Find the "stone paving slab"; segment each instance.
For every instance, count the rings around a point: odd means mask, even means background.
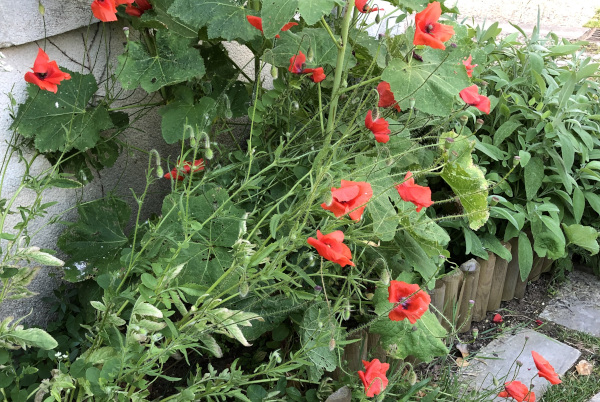
[[[600,393],[597,394],[590,399],[589,402],[600,402]]]
[[[568,276],[569,282],[565,283],[559,290],[557,295],[548,304],[539,317],[543,320],[547,320],[562,325],[571,329],[587,333],[600,338],[600,281],[596,276],[579,271],[574,271]]]
[[[510,329],[482,349],[463,372],[461,377],[463,382],[471,389],[476,389],[482,391],[495,389],[492,379],[496,378],[500,384],[515,379],[528,386],[533,382],[536,399],[539,399],[551,384],[545,379],[537,376],[537,371],[531,353],[532,349],[544,357],[554,368],[559,375],[564,374],[578,359],[581,354],[578,350],[530,329],[524,329],[513,333]],[[506,401],[506,398],[498,398],[490,397],[495,401]],[[524,364],[519,368],[516,363],[517,359]]]

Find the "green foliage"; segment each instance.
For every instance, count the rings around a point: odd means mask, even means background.
[[[161,108],[159,112],[162,116],[161,125],[163,138],[169,145],[189,138],[189,131],[184,129],[185,124],[195,128],[199,131],[209,131],[213,120],[216,114],[216,102],[211,98],[206,96],[201,98],[198,102],[194,102],[193,93],[186,88],[179,91],[178,99],[171,103]]]
[[[32,84],[28,85],[28,97],[24,104],[20,106],[19,111],[10,129],[17,131],[26,138],[33,138],[35,146],[40,152],[68,151],[74,148],[82,151],[94,147],[100,139],[100,132],[114,127],[105,105],[100,105],[93,107],[88,106],[92,97],[98,89],[95,78],[92,74],[83,75],[79,73],[70,72],[71,80],[61,82],[60,90],[56,94],[46,91],[42,91]]]

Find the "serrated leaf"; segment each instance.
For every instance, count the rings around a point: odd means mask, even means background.
[[[193,128],[197,128],[200,133],[202,131],[209,132],[212,122],[216,115],[216,103],[211,97],[204,97],[194,104],[193,98],[188,98],[175,101],[159,109],[159,113],[162,117],[161,125],[163,138],[168,144],[172,144],[178,141],[182,141],[189,138],[189,131],[184,129],[184,125],[189,125]]]
[[[246,18],[247,15],[253,15],[251,11],[243,7],[242,3],[234,0],[175,0],[172,5],[167,11],[170,15],[181,20],[186,24],[193,27],[198,30],[206,26],[209,39],[220,38],[230,41],[236,39],[241,39],[245,41],[250,41],[261,33],[251,25],[249,23]]]
[[[89,275],[106,273],[109,268],[118,269],[120,264],[113,264],[120,259],[120,249],[127,244],[127,238],[124,233],[124,229],[129,220],[130,209],[127,203],[114,197],[110,199],[102,199],[78,205],[79,220],[75,223],[70,225],[59,237],[57,244],[62,251],[70,255],[70,259],[65,264],[65,279],[72,282],[77,282],[84,279]]]
[[[187,25],[177,18],[175,18],[167,13],[168,8],[172,5],[173,0],[152,0],[152,9],[146,10],[139,20],[141,27],[148,27],[160,29],[164,29],[165,28],[177,34],[187,38],[194,39],[198,38],[198,30]]]
[[[426,253],[416,240],[408,233],[404,231],[402,231],[396,235],[395,239],[403,256],[413,268],[417,272],[424,278],[428,280],[434,277],[438,267]]]
[[[159,318],[163,318],[163,313],[156,307],[149,303],[140,301],[139,298],[132,310],[132,315],[149,316]]]
[[[147,47],[138,41],[128,41],[127,46],[127,51],[118,57],[119,63],[118,69],[120,73],[118,77],[124,89],[134,89],[140,86],[147,92],[151,93],[165,86],[174,84],[194,78],[201,78],[205,72],[204,62],[198,50],[193,48],[191,40],[168,31],[158,30],[155,37],[156,50],[149,51]]]
[[[305,21],[307,25],[312,25],[318,22],[322,16],[332,11],[335,6],[343,4],[338,0],[312,0],[308,1],[304,0],[300,0],[298,3],[300,15]]]
[[[488,205],[487,201],[488,189],[487,182],[483,173],[478,166],[474,165],[471,155],[474,146],[474,142],[463,136],[452,132],[442,133],[440,140],[440,146],[443,151],[443,156],[445,163],[442,171],[441,176],[452,189],[459,199],[464,209],[471,228],[476,230],[485,224],[489,217]],[[450,143],[446,142],[445,138],[453,138],[454,142]]]
[[[282,27],[292,19],[298,7],[299,0],[263,0],[261,12],[263,31],[265,38],[272,38],[279,34]]]
[[[70,71],[71,80],[62,81],[57,94],[47,91],[42,91],[32,84],[27,87],[28,97],[25,103],[20,106],[16,117],[11,127],[25,137],[34,139],[35,147],[41,152],[68,151],[72,149],[85,150],[94,147],[100,138],[100,132],[114,126],[105,106],[88,107],[91,98],[98,89],[95,78],[92,74],[84,75]]]
[[[307,351],[307,357],[315,366],[315,371],[308,371],[312,381],[318,381],[323,373],[323,371],[334,371],[337,365],[337,355],[335,350],[330,350],[329,343],[332,338],[336,338],[336,331],[339,327],[333,316],[331,316],[328,308],[325,302],[319,302],[311,305],[305,312],[301,326],[300,335],[303,348]]]
[[[42,329],[34,328],[27,329],[16,329],[9,332],[9,338],[27,346],[31,346],[46,350],[50,350],[56,348],[58,345],[57,341],[50,335]]]
[[[410,96],[415,99],[415,108],[435,116],[446,116],[451,113],[454,101],[460,91],[470,85],[465,68],[456,68],[461,62],[459,52],[448,53],[442,50],[426,48],[421,54],[422,62],[411,57],[407,63],[404,59],[393,59],[383,73],[382,80],[389,82],[391,89],[403,110],[407,110]]]

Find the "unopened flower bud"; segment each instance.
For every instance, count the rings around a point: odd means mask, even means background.
[[[277,67],[273,65],[271,68],[271,75],[274,80],[278,78],[278,69]]]
[[[416,100],[414,99],[416,98],[411,97],[409,100],[409,109],[413,109],[415,105]]]
[[[480,331],[476,328],[475,327],[472,331],[472,335],[474,339],[477,339],[479,332]]]
[[[451,43],[446,49],[449,53],[453,52],[457,47],[456,43]]]
[[[475,131],[479,130],[483,125],[484,123],[485,122],[481,119],[477,119],[476,122],[475,127]]]
[[[517,360],[516,363],[517,366],[521,367],[523,366],[523,362],[519,360]]]
[[[384,269],[381,276],[381,282],[386,286],[388,286],[390,282],[390,274],[388,269]]]
[[[333,202],[333,196],[331,192],[328,192],[326,196],[324,201],[327,207],[331,206]]]
[[[209,160],[213,158],[214,156],[214,154],[211,148],[206,148],[204,154],[205,158]]]
[[[309,46],[306,57],[306,59],[308,62],[312,62],[314,58],[314,52],[312,44],[311,46]]]
[[[366,293],[365,296],[367,299],[368,300],[372,300],[374,296],[374,294],[372,293]]]
[[[499,386],[499,382],[494,376],[493,381],[494,386],[497,386],[495,387]]]
[[[378,12],[375,18],[375,22],[378,24],[380,23],[381,19],[379,12]]]
[[[45,8],[41,2],[39,2],[38,5],[38,10],[40,14],[40,15],[44,16],[45,14]]]
[[[461,124],[461,125],[465,126],[468,121],[468,116],[464,115],[463,115],[459,117]]]
[[[156,174],[158,178],[162,178],[164,175],[164,171],[162,167],[161,166],[157,166],[156,169]]]
[[[244,281],[239,284],[239,289],[238,289],[240,296],[240,297],[244,298],[248,295],[250,287],[247,281],[244,278]]]
[[[412,327],[411,330],[414,332],[418,331],[418,327],[416,325]]]
[[[520,164],[520,160],[521,160],[520,156],[516,155],[518,156],[514,156],[513,161],[513,165],[516,166]]]
[[[475,303],[475,301],[473,300],[469,300],[469,305],[472,307]]]
[[[292,101],[291,103],[291,107],[294,111],[298,111],[299,109],[299,105],[297,101]]]
[[[321,292],[324,289],[321,286],[317,285],[314,287],[314,291],[317,293]]]
[[[123,30],[124,33],[127,39],[129,38],[129,29],[128,27],[124,27]]]

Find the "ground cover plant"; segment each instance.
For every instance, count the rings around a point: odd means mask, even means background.
[[[14,105],[14,136],[54,163],[38,177],[24,176],[22,187],[42,192],[49,187],[81,188],[93,177],[92,170],[112,165],[127,143],[120,138],[123,131],[151,107],[159,107],[164,142],[180,145],[181,154],[171,157],[147,149],[146,188],[129,203],[114,195],[77,205],[78,220],[67,224],[57,243],[68,259],[63,263],[48,250],[36,249],[26,224],[48,207],[38,201],[25,211],[16,235],[1,226],[6,245],[1,276],[4,288],[1,298],[27,296],[25,286],[35,272],[21,261],[61,266],[66,280],[75,285],[58,289],[57,320],[47,330],[22,328],[10,319],[0,326],[0,389],[6,400],[244,400],[322,400],[345,385],[356,399],[407,400],[427,384],[413,384],[409,359],[426,362],[448,353],[448,335],[428,307],[435,280],[455,266],[446,227],[454,225],[476,237],[489,218],[488,193],[502,187],[526,157],[499,150],[504,158],[493,178],[491,164],[476,152],[495,153],[487,138],[490,119],[502,119],[506,99],[499,86],[483,85],[478,69],[496,69],[478,48],[485,42],[486,54],[497,55],[495,26],[483,32],[457,23],[443,4],[419,0],[392,2],[395,10],[384,10],[363,0],[276,1],[188,0],[120,1],[93,0],[90,11],[102,21],[126,20],[126,46],[106,81],[60,67],[41,48],[28,76],[28,97],[22,105]],[[416,11],[415,23],[403,35],[370,37],[365,30],[397,10],[397,23]],[[350,369],[343,350],[366,331],[373,340],[362,369]],[[158,180],[168,180],[172,187],[155,218],[141,219],[144,204]],[[153,95],[155,101],[127,115],[117,102],[135,88]],[[234,62],[223,42],[235,40],[252,51],[253,75]],[[269,70],[273,86],[261,82],[261,70]],[[578,92],[583,98],[593,96],[593,87]],[[23,144],[16,142],[12,150],[18,155]],[[2,213],[15,209],[8,201]],[[546,90],[557,96],[558,86]]]

